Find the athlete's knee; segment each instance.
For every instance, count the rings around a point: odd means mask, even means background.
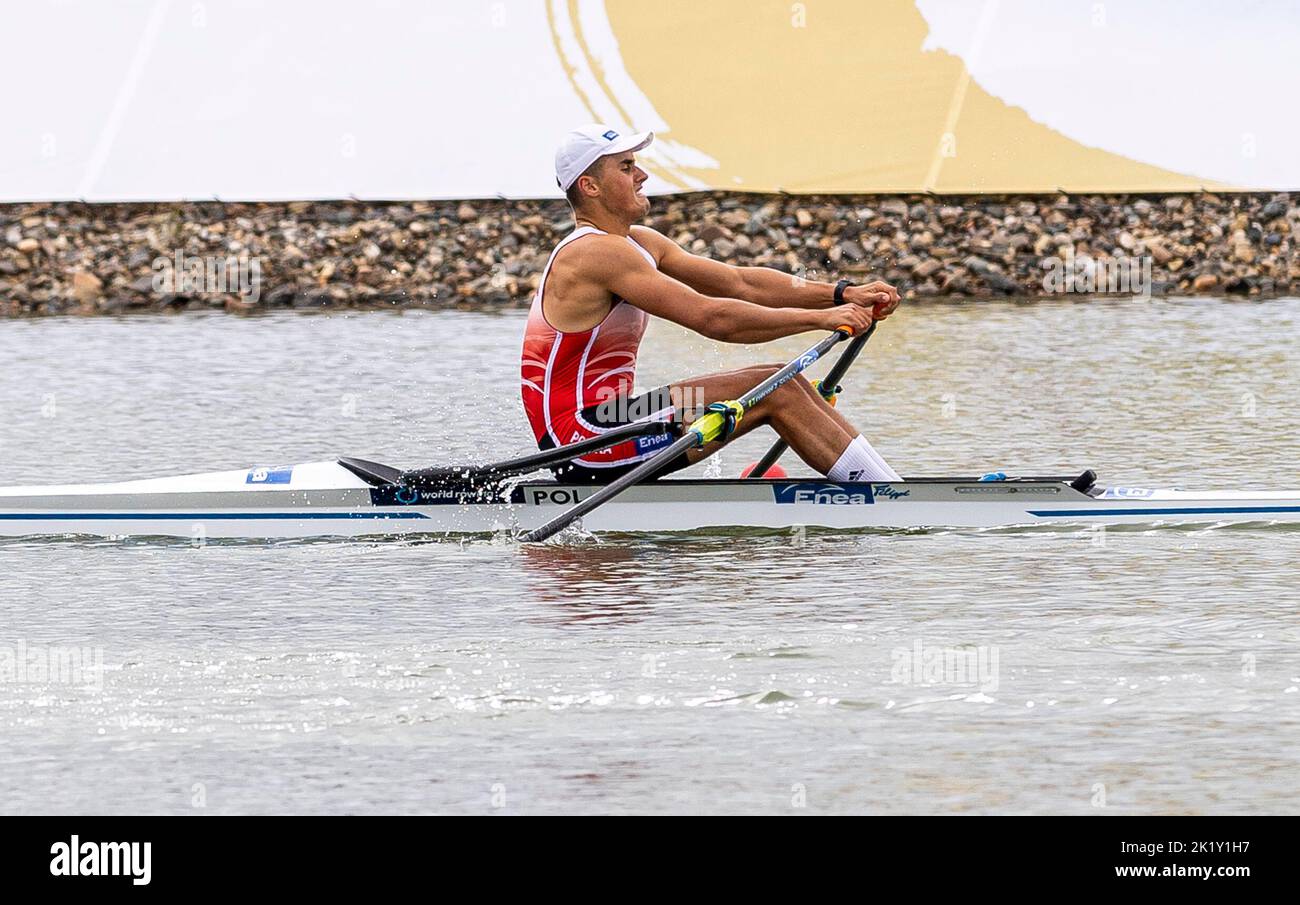
[[[806,398],[815,394],[814,388],[804,375],[798,374],[782,385],[773,395],[780,394],[782,398],[792,400]]]
[[[811,401],[809,397],[815,393],[811,386],[800,374],[775,389],[759,403],[756,414],[760,414],[763,418],[781,422],[800,418],[807,410],[807,406]]]

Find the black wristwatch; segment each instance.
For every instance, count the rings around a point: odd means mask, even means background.
[[[845,304],[844,293],[845,289],[853,285],[848,279],[841,279],[835,284],[833,296],[833,304],[837,306]]]

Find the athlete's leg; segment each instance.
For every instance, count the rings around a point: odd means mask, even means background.
[[[823,474],[829,474],[835,469],[845,472],[866,471],[865,478],[877,480],[896,480],[897,476],[864,440],[857,444],[860,433],[817,393],[809,381],[800,374],[761,401],[746,414],[730,439],[734,439],[760,426],[770,425],[805,463]],[[671,385],[670,392],[684,422],[688,423],[700,414],[708,403],[736,398],[779,370],[784,365],[757,366],[697,377]],[[723,443],[717,441],[688,454],[694,462],[716,451]]]

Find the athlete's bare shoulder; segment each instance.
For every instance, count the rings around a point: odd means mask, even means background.
[[[572,242],[562,250],[556,259],[555,266],[565,259],[563,267],[571,273],[603,282],[609,275],[630,270],[638,270],[649,266],[647,261],[625,237],[608,234],[591,234]]]
[[[657,263],[661,261],[665,253],[677,248],[676,244],[669,238],[651,227],[640,225],[632,226],[630,230],[633,240],[647,250],[655,259]]]
[[[589,329],[599,323],[609,311],[612,301],[611,285],[619,276],[649,266],[644,258],[625,238],[601,233],[594,233],[574,239],[561,248],[552,262],[544,286],[544,316],[556,329],[567,332],[578,332]]]

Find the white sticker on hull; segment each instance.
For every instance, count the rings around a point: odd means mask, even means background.
[[[591,492],[600,488],[595,486],[589,490],[570,487],[556,489],[544,488],[528,488],[528,503],[535,505],[574,505],[587,497]]]
[[[246,477],[245,484],[277,484],[282,485],[291,483],[293,466],[279,466],[277,467],[259,467],[250,469]]]

